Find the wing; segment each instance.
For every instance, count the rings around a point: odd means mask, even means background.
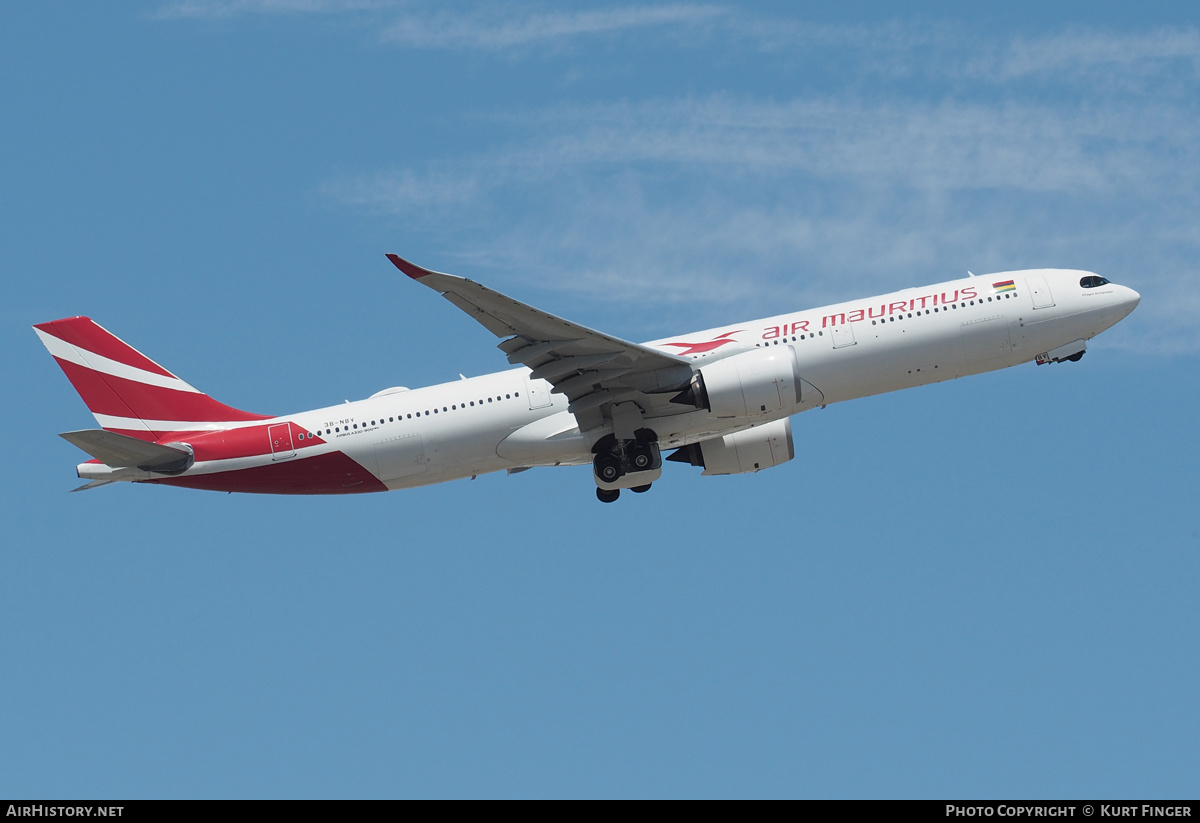
[[[529,306],[465,278],[427,270],[391,253],[386,257],[406,275],[440,293],[503,341],[497,346],[507,354],[509,363],[530,367],[533,378],[548,380],[554,392],[566,395],[570,402],[569,408],[584,431],[602,425],[616,404],[631,401],[640,406],[645,419],[692,411],[692,407],[669,403],[686,386],[693,375],[688,359],[610,336]]]

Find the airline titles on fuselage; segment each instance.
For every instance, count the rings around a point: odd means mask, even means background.
[[[936,310],[940,307],[952,307],[963,301],[982,300],[975,286],[936,293],[926,294],[904,300],[899,300],[837,313],[823,315],[818,323],[820,329],[871,319],[885,319],[893,315],[929,309]],[[801,334],[819,334],[811,328],[815,320],[803,319],[776,326],[766,327],[762,334],[763,341]],[[1012,296],[1015,292],[1005,293],[1004,298]],[[1001,299],[997,293],[994,299]]]

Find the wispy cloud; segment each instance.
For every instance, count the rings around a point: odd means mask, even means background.
[[[423,202],[421,189],[463,191],[471,178],[470,191],[512,183],[511,178],[550,178],[568,169],[666,166],[706,175],[801,175],[822,180],[869,180],[924,190],[1014,190],[1034,192],[1129,191],[1200,177],[1200,146],[1193,138],[1198,113],[1146,102],[1068,108],[1010,102],[997,106],[949,101],[934,104],[806,99],[779,103],[716,96],[705,99],[562,107],[510,116],[529,128],[520,140],[440,167],[427,182],[416,170],[380,173],[370,183],[375,203]]]
[[[559,107],[502,116],[509,141],[469,155],[409,168],[359,172],[327,181],[322,191],[339,202],[399,218],[431,237],[443,237],[451,258],[474,272],[493,267],[592,299],[618,299],[657,308],[639,321],[669,329],[706,315],[722,323],[729,313],[763,314],[770,301],[808,306],[961,274],[1040,266],[1090,267],[1154,293],[1182,296],[1197,278],[1177,273],[1200,253],[1200,237],[1188,229],[1200,202],[1200,149],[1192,138],[1200,121],[1196,106],[1155,99],[1068,107],[1038,104],[802,99],[779,102],[718,95],[702,99]],[[1155,334],[1116,333],[1105,343],[1163,351],[1200,350],[1200,337],[1186,312],[1159,313],[1149,298],[1137,316],[1154,320]]]
[[[465,204],[481,196],[486,186],[480,175],[450,169],[430,170],[420,173],[406,168],[378,172],[347,175],[327,181],[319,189],[322,194],[348,205],[364,207],[372,211],[398,214],[414,210],[425,210]]]
[[[761,315],[765,298],[792,305],[813,304],[959,274],[1039,266],[1089,267],[1139,288],[1146,299],[1133,319],[1104,337],[1104,344],[1158,353],[1200,350],[1200,329],[1195,322],[1200,236],[1194,216],[1200,209],[1200,32],[1189,26],[1128,32],[1071,30],[1005,39],[944,24],[830,25],[701,3],[647,3],[569,10],[539,6],[450,5],[434,11],[373,0],[182,0],[163,7],[159,16],[215,18],[254,14],[363,14],[385,43],[409,48],[510,56],[568,53],[588,71],[588,43],[672,51],[679,61],[713,53],[705,47],[719,41],[721,58],[796,77],[821,70],[820,94],[770,80],[766,87],[797,89],[784,99],[716,91],[683,97],[655,96],[470,114],[473,123],[492,121],[475,147],[333,176],[319,187],[327,199],[420,231],[470,271],[490,267],[584,298],[629,301],[672,329],[685,311],[686,325],[727,320],[729,311]],[[696,89],[730,88],[698,68]]]
[[[1170,69],[1172,64],[1182,66],[1194,77],[1200,73],[1200,31],[1190,28],[1162,28],[1148,32],[1120,33],[1097,31],[1066,32],[1037,38],[1017,38],[994,54],[973,60],[968,67],[977,74],[1003,80],[1038,75],[1062,78],[1094,75],[1097,70],[1118,71],[1129,80]]]
[[[383,42],[414,48],[519,55],[560,50],[579,39],[646,31],[673,35],[655,38],[648,46],[658,50],[680,48],[691,50],[719,44],[721,57],[768,55],[794,63],[814,54],[836,54],[839,61],[857,63],[857,70],[886,80],[918,75],[944,82],[966,79],[1001,84],[1041,79],[1057,84],[1103,80],[1115,86],[1137,87],[1154,78],[1184,72],[1193,80],[1200,72],[1200,33],[1195,28],[1165,27],[1140,33],[1077,30],[996,42],[953,22],[888,20],[870,24],[824,24],[798,18],[767,15],[719,4],[690,2],[656,3],[564,10],[531,4],[446,3],[431,11],[400,0],[172,0],[156,9],[158,18],[214,19],[244,16],[370,14]]]
[[[689,4],[635,6],[607,9],[540,12],[536,11],[514,12],[509,8],[482,6],[466,11],[426,14],[406,13],[387,27],[382,35],[385,40],[411,47],[434,49],[472,49],[500,51],[532,45],[560,43],[574,38],[623,32],[640,29],[687,26],[706,22],[729,14],[722,6]]]
[[[468,6],[440,5],[436,10],[416,9],[401,0],[173,0],[160,6],[154,14],[159,18],[221,19],[243,16],[328,15],[368,12],[391,12],[390,16],[379,18],[381,40],[411,48],[461,50],[507,51],[532,46],[559,46],[575,38],[622,33],[648,29],[678,28],[698,25],[732,14],[726,7],[709,4],[685,3],[647,4],[608,8],[561,10],[544,10],[531,6],[510,5],[503,7],[486,4]]]

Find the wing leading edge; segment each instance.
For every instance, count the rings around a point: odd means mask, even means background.
[[[630,401],[637,404],[646,418],[677,414],[691,409],[670,404],[670,399],[686,386],[693,375],[688,359],[617,338],[552,315],[462,277],[428,270],[391,253],[387,259],[411,278],[436,291],[501,339],[498,346],[506,355],[510,364],[530,367],[534,379],[545,379],[570,401],[569,409],[584,431],[603,425],[615,405]]]

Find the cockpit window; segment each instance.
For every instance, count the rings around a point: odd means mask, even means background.
[[[1094,288],[1108,284],[1108,280],[1102,277],[1094,275],[1084,276],[1080,281],[1080,286],[1083,288]]]

